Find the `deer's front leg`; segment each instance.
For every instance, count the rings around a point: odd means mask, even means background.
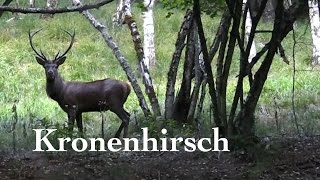
[[[81,135],[82,137],[83,135],[83,129],[82,118],[82,114],[80,113],[79,112],[76,116],[77,126],[79,131]]]
[[[76,116],[71,113],[68,113],[68,129],[71,133],[73,130],[74,124],[76,117]]]
[[[72,107],[68,109],[68,128],[71,133],[73,130],[74,124],[76,117],[76,110],[75,108],[77,107],[72,106]]]

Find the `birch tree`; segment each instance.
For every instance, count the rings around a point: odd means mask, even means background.
[[[250,33],[251,32],[252,22],[249,8],[245,8],[248,7],[247,4],[247,0],[243,0],[243,3],[245,7],[244,8],[244,12],[243,10],[244,15],[243,16],[245,19],[245,39],[246,43],[248,42]],[[254,40],[251,46],[250,53],[248,58],[248,62],[250,63],[255,55],[256,55],[256,48]]]
[[[56,9],[58,6],[58,0],[47,0],[46,3],[46,8],[49,9]],[[48,14],[44,14],[39,17],[44,18],[46,18],[50,16],[51,17],[53,17],[53,14],[49,15]],[[34,4],[34,1],[33,2]],[[31,7],[31,4],[30,5]]]
[[[29,7],[35,7],[35,0],[29,0]]]
[[[311,27],[311,31],[313,43],[313,50],[312,65],[318,65],[320,60],[320,24],[319,15],[318,0],[308,0],[309,11],[309,15]]]
[[[49,8],[57,8],[58,4],[58,0],[47,0],[46,7]]]
[[[144,0],[143,5],[144,3],[144,10],[142,13],[143,24],[144,40],[144,54],[145,56],[144,59],[145,64],[149,70],[151,65],[151,67],[155,66],[156,61],[155,52],[154,33],[154,29],[153,10],[155,0]]]
[[[114,22],[119,25],[123,24],[127,24],[131,34],[134,46],[138,60],[139,64],[139,69],[143,79],[143,82],[145,86],[145,91],[149,99],[153,111],[153,115],[157,117],[162,115],[161,114],[159,103],[155,92],[151,76],[147,67],[145,63],[144,62],[145,57],[144,50],[138,29],[137,24],[131,13],[131,0],[120,0],[116,13],[113,18],[113,22]],[[119,6],[122,5],[121,9]]]

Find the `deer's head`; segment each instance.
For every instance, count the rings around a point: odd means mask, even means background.
[[[34,47],[32,41],[33,36],[38,33],[41,29],[31,34],[30,30],[29,33],[29,40],[31,47],[36,54],[36,57],[35,57],[37,61],[45,70],[47,81],[54,81],[55,79],[58,75],[58,67],[65,62],[66,58],[66,55],[71,48],[73,44],[75,35],[75,32],[72,34],[67,31],[64,31],[71,37],[71,41],[69,46],[65,52],[61,54],[60,55],[60,51],[55,55],[54,59],[48,59],[44,54],[40,48],[40,54]]]

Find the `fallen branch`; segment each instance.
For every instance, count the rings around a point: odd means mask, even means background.
[[[3,6],[7,6],[14,0],[5,0],[5,2],[1,5]],[[0,18],[2,16],[3,12],[4,11],[0,11]]]
[[[107,4],[115,0],[102,0],[102,1],[91,4],[80,5],[71,7],[59,8],[55,9],[37,8],[24,8],[20,7],[4,6],[0,6],[0,12],[9,11],[7,12],[17,13],[21,13],[26,14],[30,13],[35,14],[39,13],[42,14],[54,14],[63,13],[76,12],[80,12],[91,9],[98,9],[98,8]]]

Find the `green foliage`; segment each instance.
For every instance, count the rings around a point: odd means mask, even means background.
[[[211,16],[212,17],[222,10],[223,7],[225,7],[225,1],[223,0],[202,0],[200,1],[201,11],[202,11]],[[185,10],[188,9],[192,9],[193,0],[162,0],[159,2],[162,2],[164,7],[171,11],[168,12],[167,18],[168,17],[169,17],[174,13],[170,10],[179,9]]]

